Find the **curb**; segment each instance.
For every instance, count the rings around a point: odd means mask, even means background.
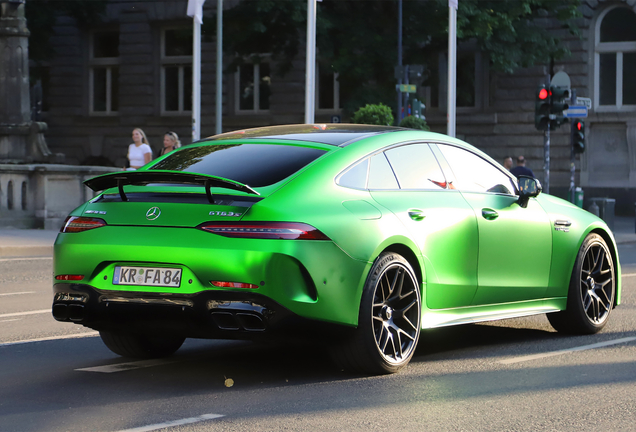
[[[0,246],[0,257],[24,257],[47,256],[53,256],[53,245],[50,246]]]

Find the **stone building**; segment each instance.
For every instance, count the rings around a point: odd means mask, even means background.
[[[45,111],[43,116],[49,127],[46,137],[51,151],[65,154],[68,163],[124,165],[133,127],[143,128],[156,152],[160,148],[163,134],[169,130],[177,132],[186,144],[190,142],[191,65],[192,59],[191,19],[186,16],[186,1],[152,1],[118,0],[108,2],[104,24],[88,29],[80,29],[72,18],[59,16],[52,41],[56,55],[39,71],[44,77]],[[592,106],[587,121],[586,152],[576,159],[576,184],[584,188],[586,197],[603,196],[616,198],[617,213],[633,214],[636,197],[636,77],[636,0],[582,0],[580,24],[582,38],[574,37],[547,16],[543,21],[546,29],[557,34],[572,51],[571,57],[554,63],[554,71],[568,72],[578,96],[592,98]],[[500,160],[507,155],[524,155],[538,178],[543,181],[543,134],[534,128],[534,96],[537,85],[548,71],[546,66],[537,66],[506,75],[489,71],[487,57],[470,44],[459,45],[458,85],[463,88],[458,102],[457,135]],[[276,76],[274,65],[267,62],[242,66],[237,72],[223,76],[223,130],[279,124],[302,123],[304,118],[304,53],[300,53],[292,71],[284,76]],[[202,136],[213,135],[215,128],[215,43],[213,34],[202,42]],[[550,188],[552,194],[566,196],[569,184],[570,168],[569,126],[564,126],[552,133]],[[426,117],[433,130],[446,132],[446,63],[442,55],[437,63],[439,82],[419,91],[427,106]],[[341,115],[337,75],[324,73],[318,76],[316,123],[325,123]],[[208,0],[204,8],[212,13],[216,8],[216,0]],[[238,0],[225,0],[225,8],[231,8]]]

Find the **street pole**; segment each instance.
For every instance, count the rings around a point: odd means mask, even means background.
[[[402,5],[402,0],[399,0],[398,5],[398,66],[400,70],[403,65],[402,50],[402,28],[403,24]],[[403,103],[402,104],[403,95],[401,91],[402,79],[401,75],[398,79],[397,98],[398,101],[397,106],[396,125],[399,125],[401,120],[401,115]]]
[[[573,135],[573,130],[571,125],[570,142],[570,148],[571,152],[570,159],[570,202],[575,204],[575,159],[574,146],[572,145]],[[571,89],[571,103],[573,107],[576,103],[576,89]]]
[[[306,55],[306,74],[305,109],[305,124],[313,124],[315,121],[315,70],[316,48],[316,0],[307,0],[307,32]]]
[[[201,125],[200,124],[201,94],[201,24],[195,15],[193,19],[194,34],[193,41],[193,66],[192,70],[193,76],[192,119],[192,141],[198,141],[200,138]]]
[[[447,105],[448,109],[447,118],[447,136],[456,137],[456,29],[458,0],[449,0],[449,26],[448,49],[448,96]]]
[[[544,133],[544,173],[543,192],[549,195],[550,171],[550,121],[548,121],[547,129]],[[550,88],[550,77],[549,73],[546,77],[546,84],[547,88]],[[552,98],[551,94],[549,97]]]
[[[222,53],[223,45],[223,0],[217,0],[217,32],[216,39],[217,37],[216,52],[216,93],[215,110],[216,120],[215,133],[218,134],[222,133],[222,104],[223,82],[223,51]]]

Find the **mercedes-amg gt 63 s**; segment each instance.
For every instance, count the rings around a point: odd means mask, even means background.
[[[515,178],[485,153],[461,141],[439,134],[392,127],[360,125],[294,125],[251,129],[216,135],[162,156],[138,170],[109,173],[84,182],[98,195],[70,213],[56,239],[54,251],[53,317],[98,330],[105,345],[119,355],[135,358],[165,357],[177,351],[186,338],[233,339],[304,336],[324,342],[339,366],[369,374],[397,372],[411,360],[423,329],[546,313],[556,331],[586,335],[600,331],[622,298],[619,258],[613,233],[601,219],[561,199],[541,193],[541,183],[530,177]]]

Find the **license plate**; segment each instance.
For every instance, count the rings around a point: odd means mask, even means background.
[[[164,268],[124,266],[116,266],[114,271],[113,280],[113,284],[118,285],[132,285],[145,286],[168,287],[180,287],[182,270],[178,268]]]

